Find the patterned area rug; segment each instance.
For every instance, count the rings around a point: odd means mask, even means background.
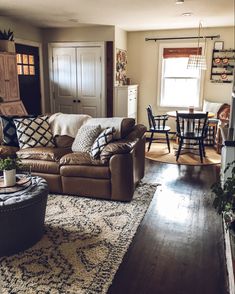
[[[8,257],[0,258],[0,294],[7,294],[77,294],[84,293],[88,294],[97,293],[106,293],[121,262],[123,257],[129,246],[156,190],[156,185],[141,183],[136,190],[133,199],[130,203],[125,203],[68,196],[54,195],[49,196],[46,215],[46,233],[40,242],[31,248],[19,254]]]

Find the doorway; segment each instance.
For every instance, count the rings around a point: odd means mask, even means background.
[[[41,104],[41,98],[40,79],[39,56],[39,48],[32,46],[20,44],[16,44],[17,62],[17,67],[19,80],[20,96],[28,113],[31,114],[38,115],[42,113]]]
[[[56,43],[51,43],[49,49],[50,78],[51,84],[51,94],[52,110],[55,112],[72,113],[87,114],[93,117],[102,117],[106,116],[105,83],[105,75],[104,44],[98,43],[91,43],[93,44],[83,43]]]

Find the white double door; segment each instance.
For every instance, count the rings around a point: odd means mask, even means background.
[[[53,81],[52,86],[53,98],[53,102],[52,106],[55,112],[88,114],[94,117],[103,117],[104,109],[103,101],[104,102],[102,82],[102,47],[96,47],[56,48],[58,47],[52,49],[52,59]]]

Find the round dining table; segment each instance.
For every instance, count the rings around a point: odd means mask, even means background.
[[[169,111],[168,113],[167,111],[167,115],[172,118],[176,118],[177,114],[176,116],[176,111]],[[212,112],[208,112],[208,118],[213,118],[215,115],[216,114]],[[187,110],[182,110],[178,111],[178,113],[189,113],[189,111]],[[198,113],[206,113],[202,111],[194,111],[193,113],[197,114]]]

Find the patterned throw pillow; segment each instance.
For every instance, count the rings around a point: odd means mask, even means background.
[[[39,117],[33,118],[13,119],[16,126],[17,135],[19,143],[19,147],[22,149],[34,147],[55,147],[54,143],[48,120],[48,116],[43,116]]]
[[[32,115],[28,116],[5,116],[1,115],[2,131],[2,144],[8,146],[20,147],[19,146],[16,130],[16,127],[14,121],[14,119],[19,118],[21,118],[36,117]]]
[[[74,141],[72,145],[72,151],[79,152],[89,152],[95,140],[100,133],[101,131],[101,126],[99,125],[97,126],[83,125],[78,131]]]
[[[102,131],[95,141],[91,148],[90,155],[95,159],[99,158],[100,154],[106,145],[112,141],[114,136],[115,130],[115,128],[111,127],[113,128],[108,128]]]

